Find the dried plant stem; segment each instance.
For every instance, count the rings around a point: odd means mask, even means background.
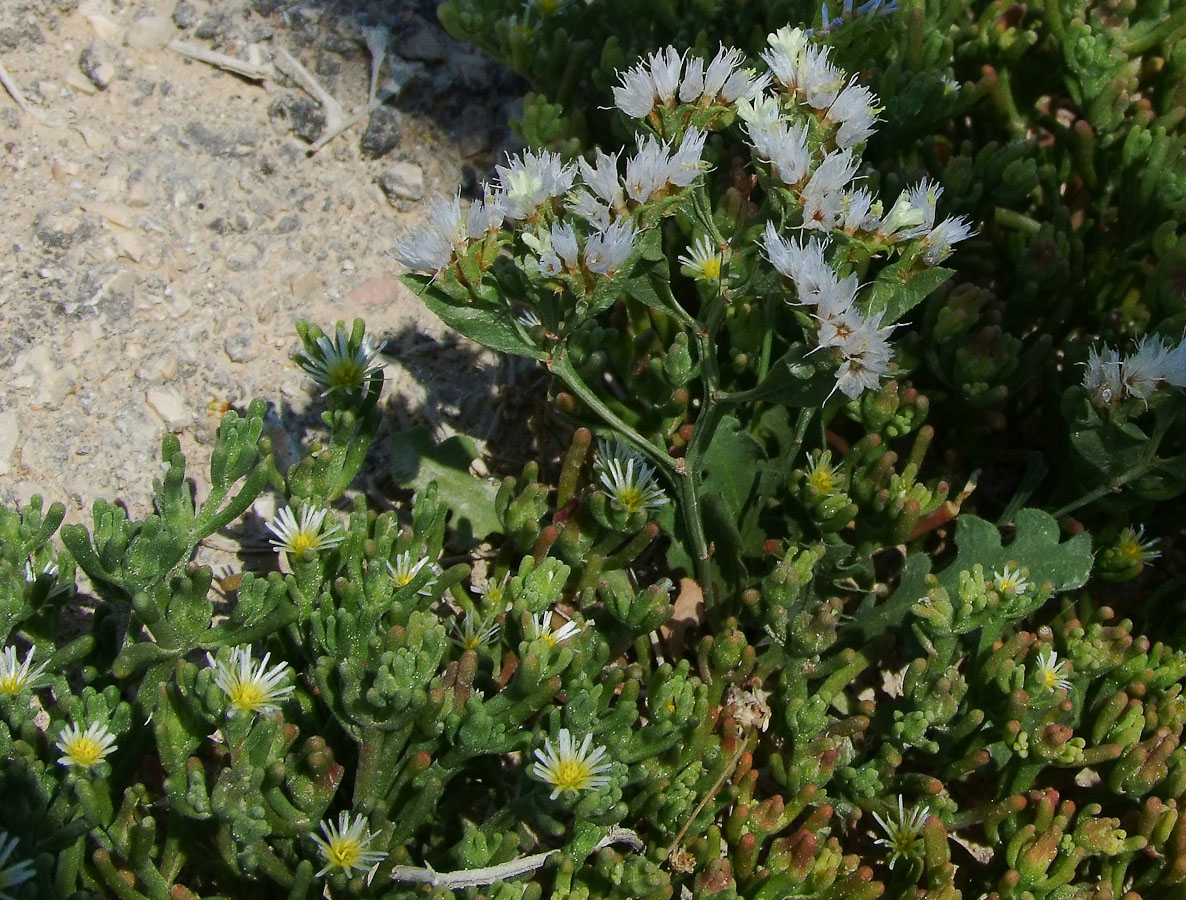
[[[28,102],[4,66],[0,63],[0,83],[7,91],[22,112],[43,124],[52,125],[41,112],[33,108]]]
[[[742,740],[729,762],[710,789],[697,805],[663,855],[663,860],[667,861],[678,847],[692,824],[705,807],[719,792],[726,780],[735,770],[742,755],[746,749],[748,741]]]
[[[429,867],[396,866],[390,876],[396,882],[427,884],[431,886],[443,886],[453,890],[494,884],[535,871],[540,868],[554,855],[559,854],[561,850],[552,850],[519,858],[498,865],[447,872],[438,872]],[[638,852],[645,846],[638,835],[629,829],[612,827],[607,834],[594,848],[594,852],[614,843],[625,843]]]
[[[169,49],[183,56],[226,70],[255,81],[266,81],[275,78],[275,68],[269,63],[256,64],[178,40],[173,40],[167,45]]]

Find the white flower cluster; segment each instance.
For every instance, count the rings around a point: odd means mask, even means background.
[[[1134,353],[1124,358],[1115,348],[1104,347],[1102,351],[1094,347],[1090,350],[1083,382],[1094,404],[1101,409],[1119,405],[1130,399],[1146,401],[1159,389],[1165,385],[1186,387],[1186,342],[1170,349],[1159,336],[1147,335],[1141,338]]]
[[[859,284],[855,273],[840,280],[824,256],[825,244],[814,237],[804,243],[782,239],[772,223],[767,223],[763,244],[767,257],[775,269],[794,283],[800,302],[814,309],[812,316],[819,322],[818,347],[838,349],[843,360],[837,374],[836,388],[853,400],[864,391],[877,388],[882,376],[889,371],[892,353],[888,338],[894,326],[882,327],[880,315],[865,319],[855,307],[854,303]]]
[[[769,81],[769,75],[759,75],[740,66],[745,56],[738,50],[722,48],[707,65],[702,57],[678,53],[674,47],[670,46],[650,55],[648,59],[619,74],[621,84],[613,89],[615,105],[629,116],[641,119],[648,117],[659,103],[669,107],[676,103],[697,104],[705,107],[731,104],[739,100],[753,97],[762,90]]]
[[[969,220],[965,216],[949,217],[935,225],[937,202],[944,189],[934,181],[925,180],[919,184],[901,194],[891,210],[877,223],[875,231],[879,239],[891,242],[920,238],[927,248],[923,255],[923,262],[928,265],[936,265],[944,260],[951,254],[953,245],[964,240],[973,234]]]
[[[500,228],[506,216],[505,197],[492,192],[483,200],[474,200],[463,210],[460,195],[438,198],[431,207],[426,224],[417,229],[409,231],[397,245],[394,255],[411,270],[438,273],[451,263],[456,251],[466,246],[469,240],[481,237],[490,231]]]

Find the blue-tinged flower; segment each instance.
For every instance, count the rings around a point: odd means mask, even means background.
[[[322,388],[322,398],[335,391],[351,392],[363,390],[372,375],[381,370],[381,365],[376,362],[384,345],[375,343],[369,335],[365,335],[358,348],[351,348],[349,334],[344,327],[338,326],[333,340],[324,335],[316,341],[316,352],[304,352],[298,355],[299,364],[304,372]]]
[[[14,900],[13,895],[7,893],[7,889],[16,887],[30,880],[35,874],[35,869],[32,862],[26,859],[17,861],[9,862],[19,843],[17,839],[6,832],[0,830],[0,900]]]

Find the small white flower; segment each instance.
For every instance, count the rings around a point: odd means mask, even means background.
[[[621,504],[627,512],[632,513],[645,509],[656,509],[669,501],[656,483],[654,470],[645,463],[641,455],[631,451],[619,442],[601,440],[599,444],[595,469],[602,484],[611,498]]]
[[[866,321],[852,308],[838,314],[822,319],[818,338],[820,347],[835,347],[841,351],[842,363],[837,372],[836,388],[851,399],[856,399],[866,390],[875,389],[880,383],[881,377],[888,373],[892,357],[892,349],[887,340],[894,326],[880,327],[880,317]]]
[[[694,103],[704,94],[704,60],[697,56],[689,56],[685,62],[683,78],[680,83],[678,98],[681,103]]]
[[[353,820],[349,812],[342,811],[335,826],[332,820],[321,821],[320,828],[325,837],[311,835],[319,847],[322,858],[325,863],[324,867],[315,874],[318,878],[332,872],[342,872],[348,876],[355,872],[364,873],[381,863],[386,857],[386,853],[368,849],[374,836],[369,833],[366,817],[361,814]]]
[[[787,240],[778,235],[772,222],[767,222],[763,243],[766,255],[776,270],[793,281],[801,303],[816,304],[820,293],[837,283],[836,274],[824,257],[825,243],[813,238],[804,243]]]
[[[588,191],[582,188],[570,193],[565,204],[569,210],[590,224],[595,230],[602,231],[608,228],[612,221],[612,212],[609,206],[602,203]]]
[[[464,650],[477,650],[493,642],[497,637],[501,629],[497,622],[488,622],[480,617],[474,612],[470,611],[466,613],[457,629],[457,637],[451,639],[454,644]]]
[[[740,100],[753,98],[757,96],[768,87],[772,80],[770,73],[756,73],[749,69],[738,69],[731,74],[720,91],[720,97],[726,103],[733,103]]]
[[[673,46],[669,46],[650,55],[649,60],[651,81],[654,86],[655,92],[663,103],[669,104],[673,101],[680,82],[680,77],[683,66],[683,55],[677,52]]]
[[[722,271],[723,257],[719,248],[708,235],[703,235],[689,247],[689,253],[679,256],[678,261],[686,273],[697,280],[714,281],[719,279]]]
[[[899,794],[897,814],[891,813],[884,818],[875,812],[873,816],[886,837],[876,839],[874,843],[891,851],[888,862],[891,870],[900,859],[921,858],[924,851],[924,843],[922,831],[930,812],[928,806],[922,805],[912,810],[909,814],[905,811],[903,798]]]
[[[18,840],[6,832],[0,830],[0,900],[12,900],[12,895],[6,893],[6,889],[16,887],[32,879],[37,872],[31,860],[9,861],[18,846]]]
[[[1085,366],[1083,385],[1090,395],[1094,405],[1102,409],[1121,402],[1127,397],[1122,377],[1121,360],[1119,352],[1115,349],[1106,346],[1101,350],[1095,347],[1091,347]]]
[[[721,47],[708,65],[704,75],[701,97],[713,104],[722,94],[725,86],[733,76],[744,59],[743,54],[735,48],[729,48]]]
[[[437,274],[452,262],[455,251],[465,246],[468,238],[467,228],[461,208],[459,195],[436,198],[431,205],[428,217],[423,225],[409,230],[397,245],[394,255],[412,271],[428,271]]]
[[[564,791],[577,792],[604,787],[610,780],[604,773],[611,769],[611,764],[602,761],[606,753],[606,747],[600,746],[590,749],[592,734],[587,734],[579,747],[568,730],[562,728],[559,732],[558,749],[552,746],[550,739],[545,739],[544,748],[535,750],[536,760],[532,769],[533,775],[553,787],[550,799],[555,799]]]
[[[531,640],[537,640],[542,639],[550,649],[580,633],[581,627],[571,620],[565,622],[553,630],[550,623],[553,613],[543,613],[532,617],[529,626],[528,635]]]
[[[411,551],[406,551],[397,555],[394,565],[388,561],[387,568],[390,576],[398,589],[406,587],[412,582],[423,567],[429,564],[429,558],[422,557],[413,563]],[[427,591],[435,579],[430,579],[421,590],[421,592]]]
[[[857,316],[853,308],[859,285],[859,277],[853,273],[842,279],[822,282],[819,292],[814,295],[815,310],[814,315],[821,323],[821,332],[831,323],[846,316],[850,311]],[[861,318],[854,328],[865,324]]]
[[[83,732],[76,723],[71,726],[63,727],[56,745],[62,753],[59,764],[69,767],[76,767],[80,769],[89,769],[110,754],[115,748],[115,739],[105,725],[93,723]]]
[[[0,654],[0,694],[16,695],[26,688],[36,686],[36,681],[43,674],[47,661],[35,667],[31,666],[36,649],[31,646],[26,653],[23,662],[18,662],[16,647],[8,646]]]
[[[755,134],[772,131],[782,120],[782,109],[781,102],[777,96],[767,93],[762,93],[753,98],[739,101],[736,105],[736,112],[738,117],[745,125],[752,142]]]
[[[966,239],[976,233],[971,227],[971,222],[964,216],[945,218],[922,239],[927,248],[923,255],[923,262],[929,266],[937,265],[951,255],[953,245]]]
[[[1060,661],[1056,652],[1048,647],[1039,652],[1036,663],[1036,681],[1044,688],[1050,691],[1070,689],[1071,683],[1068,673],[1068,665],[1066,660]]]
[[[943,188],[936,182],[927,179],[914,187],[901,193],[894,205],[878,225],[877,234],[879,239],[894,242],[911,239],[930,233],[934,227],[937,203],[943,192]]]
[[[701,156],[707,135],[702,131],[692,128],[686,131],[678,148],[671,157],[667,178],[668,182],[680,187],[685,187],[693,182],[702,170]]]
[[[848,85],[842,90],[828,109],[828,118],[839,126],[835,136],[836,145],[841,148],[849,148],[868,139],[873,133],[879,110],[876,96],[866,86],[853,82]]]
[[[577,161],[583,180],[604,203],[615,208],[624,205],[625,200],[618,169],[619,154],[606,154],[599,149],[595,150],[595,165],[590,165],[583,157]]]
[[[1120,533],[1117,538],[1113,549],[1124,561],[1130,564],[1147,564],[1161,557],[1160,551],[1154,549],[1160,542],[1160,538],[1155,538],[1148,541],[1144,541],[1145,531],[1144,525],[1140,525],[1136,528],[1127,525]]]
[[[821,229],[831,231],[840,215],[845,197],[844,191],[855,174],[859,163],[850,149],[829,152],[814,171],[802,191],[804,227]]]
[[[567,223],[554,222],[550,229],[550,239],[552,247],[568,269],[576,268],[579,255],[579,247],[577,237],[571,224]]]
[[[754,129],[748,132],[751,142],[759,159],[770,164],[779,180],[789,186],[797,185],[809,172],[811,160],[807,125],[781,120],[764,130]]]
[[[351,392],[363,390],[373,374],[381,370],[382,366],[376,362],[384,346],[374,342],[370,335],[365,335],[359,346],[352,350],[350,346],[350,336],[344,327],[338,326],[333,340],[324,335],[316,341],[317,353],[301,352],[298,357],[299,364],[303,371],[322,388],[322,398],[335,391]]]
[[[488,232],[499,229],[503,223],[505,216],[504,204],[506,199],[500,194],[489,192],[483,200],[476,199],[472,200],[465,218],[466,236],[472,240],[483,236]]]
[[[584,251],[584,261],[587,268],[594,273],[605,275],[612,275],[627,261],[633,252],[637,235],[633,222],[628,219],[621,219],[611,224],[604,232],[595,232],[587,239]]]
[[[873,195],[868,189],[862,187],[845,194],[841,203],[841,225],[845,232],[851,235],[857,231],[869,230],[876,227],[879,217],[880,206],[875,207]]]
[[[558,154],[547,151],[539,152],[526,151],[520,155],[510,156],[506,165],[496,166],[496,184],[506,218],[517,220],[529,218],[546,202],[565,193],[571,188],[576,176],[576,166],[565,165]]]
[[[292,556],[299,556],[307,550],[320,551],[340,544],[345,537],[340,525],[333,521],[325,528],[328,510],[303,506],[299,523],[290,506],[281,508],[266,526],[275,536],[270,542],[275,549],[282,550]]]
[[[288,665],[282,661],[268,670],[269,652],[256,664],[252,657],[252,645],[231,648],[229,661],[215,659],[211,654],[207,653],[207,661],[213,670],[215,683],[226,695],[229,701],[228,716],[276,711],[280,708],[278,703],[294,690],[293,685],[280,686],[288,670]]]
[[[1158,336],[1145,334],[1140,340],[1134,353],[1124,358],[1120,366],[1120,378],[1127,396],[1145,401],[1155,392],[1166,377],[1169,367],[1170,351]]]
[[[808,35],[801,29],[786,26],[769,35],[767,40],[769,49],[760,54],[778,81],[789,90],[794,91],[798,86],[800,58],[807,46]]]
[[[1000,593],[1006,593],[1012,596],[1024,595],[1027,591],[1029,586],[1028,580],[1022,574],[1020,569],[1007,565],[1002,571],[995,572],[993,581],[994,589]]]
[[[25,581],[30,584],[35,583],[39,577],[47,576],[56,579],[59,572],[59,568],[57,564],[51,560],[44,565],[39,573],[35,572],[32,564],[32,560],[26,560],[24,568]]]
[[[613,88],[614,104],[632,118],[645,119],[654,109],[656,94],[655,86],[644,64],[640,63],[634,67],[618,74],[621,84]]]
[[[637,153],[626,161],[625,187],[630,197],[640,203],[644,203],[654,193],[665,186],[668,180],[670,169],[670,159],[667,146],[653,136],[645,138],[639,137]]]
[[[802,93],[807,104],[817,110],[824,110],[830,107],[838,97],[846,81],[846,72],[830,62],[830,49],[825,46],[806,46],[799,59],[796,88]]]

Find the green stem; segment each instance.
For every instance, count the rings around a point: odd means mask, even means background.
[[[1172,424],[1178,417],[1180,411],[1175,411],[1159,422],[1156,426],[1141,460],[1116,478],[1109,481],[1090,491],[1071,503],[1066,505],[1052,514],[1056,519],[1068,514],[1119,488],[1146,473],[1156,466],[1156,454],[1162,440]]]

